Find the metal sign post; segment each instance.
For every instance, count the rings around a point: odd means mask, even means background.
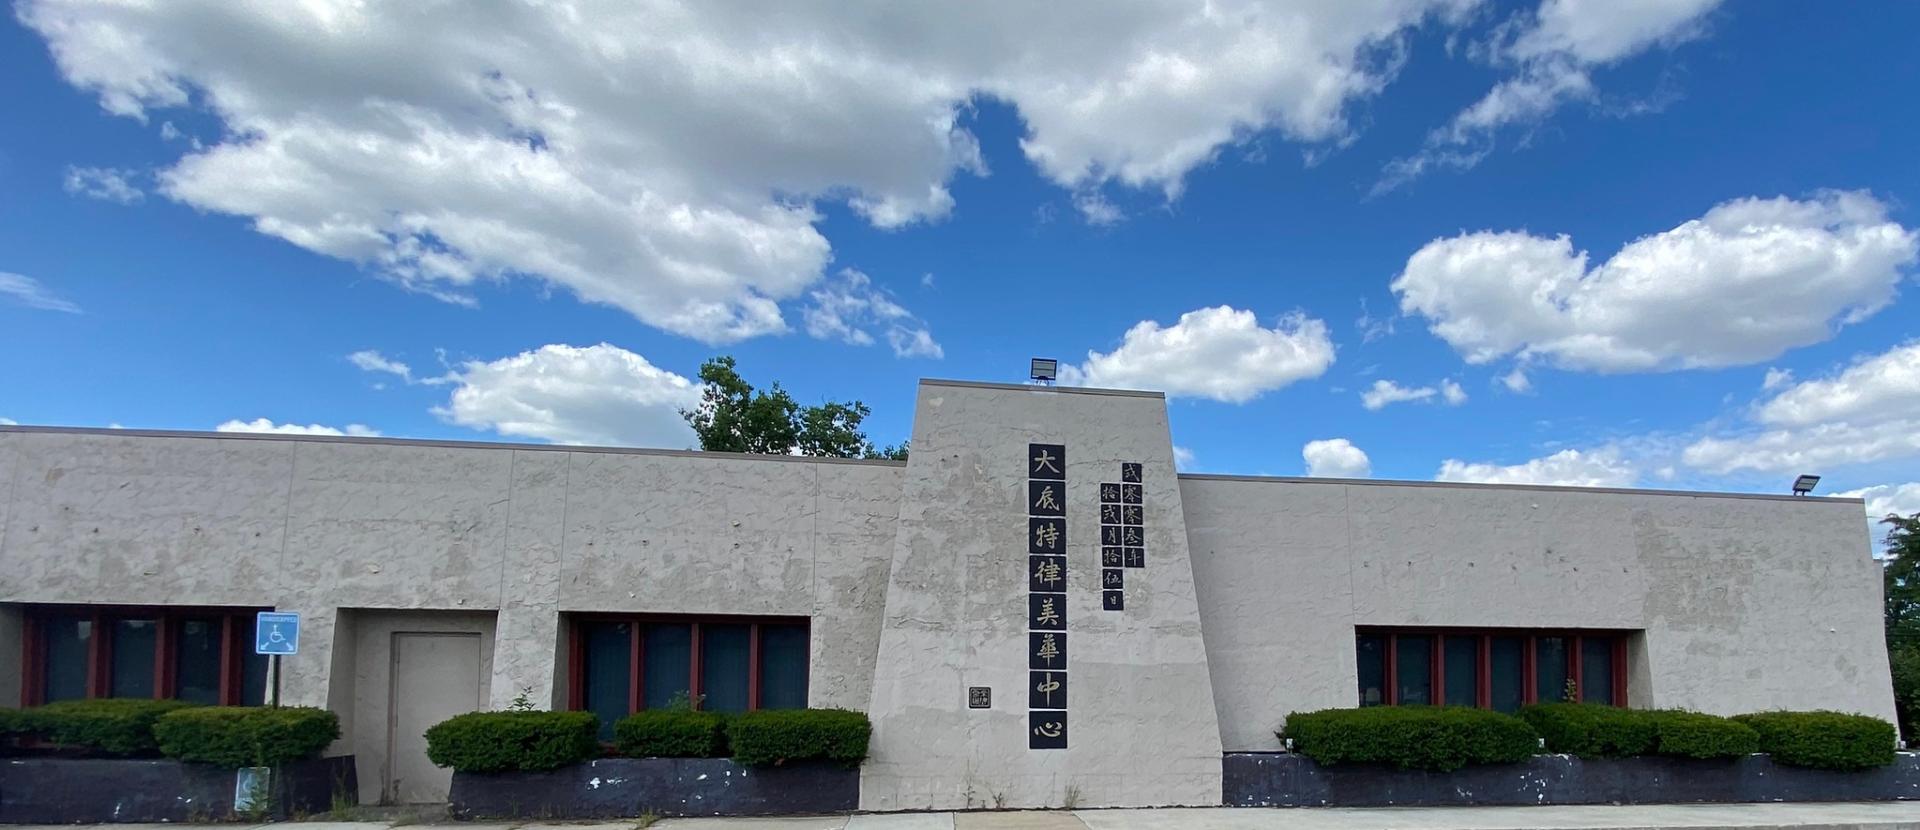
[[[271,656],[270,706],[278,707],[280,699],[280,664],[282,656],[297,653],[300,628],[300,615],[295,612],[258,612],[256,627],[256,653]]]

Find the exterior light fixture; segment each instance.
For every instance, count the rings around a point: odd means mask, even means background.
[[[1792,486],[1793,494],[1801,496],[1808,495],[1817,485],[1820,480],[1820,476],[1814,475],[1801,475],[1797,477]]]
[[[1047,384],[1053,383],[1057,379],[1058,361],[1054,359],[1042,358],[1032,358],[1030,365],[1030,379],[1038,383]]]

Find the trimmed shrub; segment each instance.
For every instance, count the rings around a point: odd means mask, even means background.
[[[589,760],[598,754],[599,719],[593,712],[567,711],[490,711],[461,714],[433,726],[426,731],[428,758],[436,765],[464,772],[496,772],[522,770],[549,770]]]
[[[727,716],[718,713],[687,710],[658,709],[640,711],[618,721],[614,726],[616,750],[621,754],[630,757],[694,757],[709,758],[726,757],[728,753],[726,726]]]
[[[730,718],[725,728],[735,761],[748,766],[778,765],[789,761],[828,760],[848,766],[856,766],[867,757],[871,726],[866,714],[840,709],[756,710]]]
[[[155,722],[164,714],[194,706],[183,701],[127,698],[98,698],[57,702],[20,711],[18,732],[35,736],[50,743],[119,756],[151,756],[158,751],[153,729]]]
[[[161,754],[184,761],[219,765],[223,767],[269,766],[316,757],[340,736],[339,720],[333,712],[315,707],[255,707],[221,706],[192,708],[166,713],[152,726]]]
[[[1591,703],[1548,703],[1523,707],[1518,715],[1536,730],[1550,752],[1569,754],[1584,758],[1617,758],[1649,754],[1655,749],[1657,725],[1647,712]]]
[[[1702,759],[1739,757],[1759,751],[1759,734],[1749,726],[1728,718],[1696,712],[1676,710],[1660,710],[1646,713],[1656,725],[1657,741],[1654,750],[1659,755]]]
[[[1837,770],[1861,770],[1892,763],[1895,759],[1896,733],[1891,723],[1868,716],[1827,711],[1776,711],[1735,716],[1733,720],[1751,727],[1758,734],[1760,751],[1770,754],[1776,762],[1797,766]]]
[[[1538,735],[1528,723],[1508,714],[1465,707],[1384,706],[1353,709],[1332,709],[1288,715],[1280,735],[1294,741],[1294,749],[1322,765],[1353,763],[1389,764],[1406,769],[1449,771],[1472,764],[1516,763],[1530,757],[1537,748]]]

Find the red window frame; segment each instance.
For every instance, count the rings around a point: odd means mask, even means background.
[[[35,605],[24,606],[21,707],[34,706],[45,703],[46,626],[50,621],[83,618],[92,624],[87,646],[85,691],[87,698],[111,697],[112,677],[113,622],[120,620],[157,620],[160,628],[155,644],[153,699],[171,699],[179,692],[174,664],[182,625],[189,619],[217,618],[222,628],[220,636],[219,701],[221,705],[241,705],[244,686],[242,651],[246,646],[255,614],[264,609],[221,606]]]
[[[1523,705],[1539,703],[1537,652],[1539,639],[1560,638],[1567,642],[1567,663],[1569,676],[1576,679],[1583,677],[1583,638],[1604,638],[1610,641],[1612,706],[1628,706],[1626,659],[1626,641],[1633,631],[1594,629],[1535,629],[1384,627],[1360,626],[1355,629],[1356,652],[1359,637],[1377,636],[1384,639],[1384,661],[1383,700],[1378,705],[1399,705],[1398,657],[1400,636],[1420,636],[1429,638],[1428,670],[1430,677],[1429,696],[1434,705],[1444,705],[1446,672],[1444,645],[1448,638],[1476,638],[1477,644],[1475,691],[1475,708],[1492,709],[1491,644],[1495,637],[1518,637],[1524,640],[1521,669]],[[1576,702],[1583,702],[1586,696],[1585,683],[1575,682]]]
[[[689,697],[696,710],[703,706],[702,671],[702,625],[749,625],[748,692],[747,712],[760,709],[761,649],[761,630],[763,625],[804,626],[811,643],[811,619],[806,617],[723,615],[618,614],[572,614],[568,628],[568,688],[567,705],[571,711],[585,708],[585,644],[581,623],[629,623],[629,662],[628,713],[644,711],[644,625],[661,623],[690,625]],[[804,697],[811,687],[810,648],[806,665]]]

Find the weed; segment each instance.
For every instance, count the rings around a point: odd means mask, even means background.
[[[1081,801],[1082,794],[1079,787],[1074,785],[1068,785],[1065,789],[1063,799],[1063,805],[1064,809],[1071,810],[1077,809]]]

